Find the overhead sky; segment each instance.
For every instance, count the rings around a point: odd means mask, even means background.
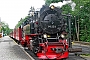
[[[36,8],[34,9],[42,7],[43,4],[45,3],[44,0],[0,0],[0,15],[1,21],[5,21],[3,22],[8,23],[9,27],[12,29],[13,29],[20,19],[23,18],[28,15],[29,11],[31,6],[34,6]]]

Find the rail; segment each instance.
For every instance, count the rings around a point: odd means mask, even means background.
[[[87,42],[77,41],[72,42],[75,43],[86,45],[90,45],[90,42]]]

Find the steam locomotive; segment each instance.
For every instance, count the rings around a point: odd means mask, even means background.
[[[27,18],[27,20],[23,22],[21,26],[17,28],[15,28],[11,34],[11,37],[15,38],[16,40],[17,38],[18,44],[19,42],[22,46],[27,47],[28,47],[28,49],[34,53],[39,59],[61,59],[68,58],[69,52],[69,47],[70,43],[67,41],[68,39],[67,40],[68,36],[68,31],[67,33],[68,28],[67,28],[69,24],[68,23],[68,19],[64,18],[65,15],[62,15],[62,13],[61,9],[56,7],[52,5],[53,6],[48,7],[50,6],[44,6],[39,10],[41,11],[33,11],[30,15],[28,20]]]

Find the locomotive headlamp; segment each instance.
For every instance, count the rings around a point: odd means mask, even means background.
[[[45,38],[47,38],[47,35],[45,34],[42,36]]]
[[[65,38],[65,35],[63,34],[60,35],[62,36],[60,37]]]
[[[52,37],[49,35],[47,35],[47,37]]]
[[[54,9],[56,7],[53,5],[49,8]]]

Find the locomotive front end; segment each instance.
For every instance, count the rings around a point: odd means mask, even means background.
[[[40,11],[40,20],[38,21],[39,23],[39,27],[40,29],[39,30],[41,31],[41,35],[39,39],[40,43],[39,42],[39,47],[38,51],[39,51],[37,54],[37,55],[39,58],[40,59],[61,59],[69,57],[68,56],[68,44],[66,38],[67,33],[66,33],[65,29],[66,31],[66,23],[61,13],[61,9],[53,6],[49,7],[47,6],[43,6]]]

